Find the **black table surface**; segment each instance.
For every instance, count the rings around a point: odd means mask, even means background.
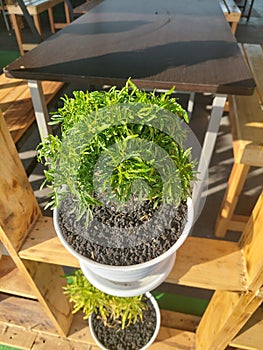
[[[65,28],[53,35],[34,49],[10,64],[3,70],[8,77],[36,80],[49,80],[69,82],[79,82],[86,81],[91,84],[123,85],[129,77],[141,88],[159,88],[168,89],[174,86],[179,90],[186,91],[244,95],[253,94],[255,83],[228,24],[225,19],[217,0],[103,0],[86,14],[80,17]]]

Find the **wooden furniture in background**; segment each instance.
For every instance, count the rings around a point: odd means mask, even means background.
[[[26,175],[3,117],[0,116],[0,239],[9,254],[2,257],[0,261],[0,291],[6,294],[0,294],[0,343],[14,346],[25,349],[86,349],[93,350],[98,349],[90,335],[89,330],[80,313],[72,317],[70,305],[62,290],[65,281],[62,277],[64,272],[62,266],[79,267],[78,261],[61,245],[54,229],[52,218],[43,216]],[[262,254],[263,244],[263,193],[262,193],[245,229],[240,243],[194,237],[189,237],[178,252],[176,262],[167,282],[210,289],[215,292],[200,322],[196,317],[191,319],[189,315],[162,312],[163,318],[163,325],[156,341],[150,349],[181,350],[223,350],[230,344],[247,349],[251,349],[251,342],[255,349],[260,349],[262,338],[254,333],[255,327],[247,329],[256,317],[257,324],[262,323],[260,306],[262,302],[263,268]],[[242,333],[235,337],[245,324],[247,339],[242,338]]]
[[[42,36],[42,32],[39,15],[43,12],[47,10],[50,24],[51,32],[55,34],[55,29],[60,29],[64,27],[70,23],[70,15],[68,6],[66,0],[25,0],[24,3],[29,13],[33,18],[35,26],[40,36]],[[24,15],[19,5],[12,0],[7,3],[7,9],[14,27],[15,32],[18,45],[21,55],[30,50],[38,44],[33,44],[23,43],[22,34],[21,29],[18,23],[18,16]],[[66,23],[59,23],[54,21],[53,8],[60,3],[64,3],[65,14],[66,18]]]
[[[231,23],[231,28],[234,35],[236,32],[237,26],[240,20],[241,16],[241,11],[237,5],[234,0],[219,0],[220,6],[224,14],[227,21],[227,22]]]
[[[32,102],[30,91],[26,80],[18,79],[9,79],[4,74],[0,74],[0,110],[2,112],[14,142],[17,143],[35,120],[35,113]],[[49,104],[65,83],[59,82],[42,81],[42,84],[46,103]]]
[[[73,9],[73,13],[76,15],[79,15],[87,13],[90,10],[95,6],[99,4],[99,3],[104,0],[87,0],[87,1],[78,6]]]
[[[220,210],[216,223],[215,230],[215,235],[223,238],[228,230],[238,231],[242,232],[248,220],[248,216],[235,215],[235,210],[237,205],[248,174],[251,166],[259,167],[263,167],[263,51],[261,45],[251,44],[243,44],[242,49],[255,79],[256,83],[256,88],[255,93],[251,96],[229,96],[229,113],[233,139],[234,163],[229,179],[228,185]]]

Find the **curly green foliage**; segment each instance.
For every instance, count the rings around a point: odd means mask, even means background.
[[[189,149],[184,151],[172,137],[152,125],[136,123],[114,123],[116,119],[112,120],[113,124],[96,133],[92,140],[78,152],[74,148],[69,146],[63,156],[63,170],[56,166],[57,160],[62,147],[62,142],[78,124],[89,116],[87,124],[83,124],[83,139],[85,135],[85,128],[97,127],[98,121],[94,112],[104,107],[122,104],[139,103],[143,106],[151,105],[157,106],[159,110],[167,110],[178,116],[183,120],[188,121],[187,113],[172,95],[174,89],[162,94],[140,90],[129,80],[121,91],[114,87],[107,91],[95,91],[89,92],[75,91],[73,99],[66,96],[62,99],[65,105],[53,115],[51,124],[61,124],[61,140],[57,136],[49,135],[37,148],[38,160],[43,162],[49,167],[45,172],[46,179],[45,184],[52,189],[50,205],[53,207],[58,205],[59,188],[64,184],[76,200],[80,218],[87,210],[87,217],[91,216],[91,208],[96,204],[100,204],[94,193],[93,178],[95,166],[103,151],[113,160],[115,167],[110,178],[110,184],[112,188],[112,195],[124,202],[128,200],[132,190],[133,181],[140,180],[146,182],[149,188],[148,199],[153,200],[155,207],[164,200],[168,203],[179,204],[180,200],[185,200],[191,191],[191,183],[195,178],[194,163],[191,159],[191,153]],[[167,160],[172,159],[177,170],[175,174],[174,167],[169,166],[169,161],[166,162],[167,181],[162,184],[162,178],[159,173],[154,167],[158,152],[153,148],[146,151],[153,156],[146,161],[138,152],[128,159],[122,156],[125,152],[125,148],[131,139],[142,139],[153,143],[166,152]],[[142,107],[140,111],[142,123],[144,114],[151,118],[156,118],[162,127],[159,114],[153,115],[152,110]],[[179,127],[176,131],[176,136],[179,141],[185,137]],[[106,189],[108,178],[103,179],[103,174],[99,174],[103,180],[101,189]],[[77,159],[78,165],[77,173],[74,172],[72,161]],[[110,146],[117,144],[120,148],[117,153]],[[181,181],[173,181],[176,175]],[[170,124],[176,126],[172,121]]]
[[[86,279],[81,270],[76,270],[74,274],[67,276],[67,284],[64,288],[64,294],[68,296],[70,301],[74,303],[73,313],[77,313],[81,309],[85,315],[83,319],[87,319],[93,312],[102,319],[105,325],[116,325],[120,322],[123,329],[131,324],[136,322],[138,319],[143,320],[143,312],[146,308],[146,304],[142,300],[142,295],[133,297],[118,297],[107,294],[99,290],[95,287]]]

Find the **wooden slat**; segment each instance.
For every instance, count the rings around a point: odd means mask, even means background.
[[[34,333],[18,327],[7,327],[3,325],[0,324],[0,344],[7,345],[5,346],[19,347],[19,349],[23,349],[27,350],[32,348],[34,344],[37,334]]]
[[[162,326],[170,328],[175,328],[179,330],[189,331],[191,332],[195,332],[199,323],[201,319],[201,317],[193,315],[176,312],[175,311],[165,310],[161,309],[161,322]]]
[[[0,77],[0,109],[3,113],[9,130],[15,143],[17,142],[33,122],[34,122],[35,118],[30,91],[27,84],[26,80],[15,80],[6,78],[3,73]],[[43,81],[42,84],[46,103],[49,104],[54,97],[63,86],[63,82],[57,82]]]
[[[263,350],[263,307],[259,307],[258,309],[252,316],[234,339],[231,341],[230,345],[235,347],[236,348],[254,350]]]
[[[263,283],[263,258],[262,260],[263,244],[263,191],[262,191],[250,217],[242,236],[241,237],[240,244],[243,250],[246,264],[247,268],[248,284],[250,290],[257,291],[262,287]]]
[[[256,82],[256,90],[258,94],[261,104],[263,104],[263,51],[262,46],[254,44],[243,44],[244,49],[245,53],[247,59],[254,78]]]
[[[262,300],[255,292],[243,292],[239,293],[235,292],[222,291],[216,290],[205,312],[197,329],[196,336],[196,350],[221,350],[226,348],[239,330],[245,325],[251,315],[256,311]]]
[[[3,117],[0,114],[0,163],[1,167],[0,176],[0,206],[1,210],[0,221],[0,238],[9,252],[13,250],[18,250],[22,244],[30,227],[35,221],[41,212],[31,186],[28,180],[23,166],[18,156],[16,148],[10,135]],[[20,220],[22,216],[24,220]]]
[[[230,221],[228,226],[228,230],[231,230],[239,232],[243,232],[245,228],[248,221],[249,217],[244,215],[233,215],[231,221]]]
[[[216,288],[234,290],[246,290],[246,281],[245,268],[243,262],[243,257],[238,244],[234,242],[227,242],[195,237],[189,237],[180,249],[179,249],[174,267],[167,279],[167,282],[212,289]],[[65,249],[58,240],[53,226],[53,222],[51,218],[40,218],[35,227],[33,227],[19,253],[20,257],[26,259],[53,263],[67,266],[78,267],[79,265],[76,259],[69,253]],[[235,265],[235,269],[231,268]]]
[[[174,267],[172,271],[166,280],[168,282],[197,287],[211,289],[246,290],[246,275],[242,253],[236,242],[229,242],[203,238],[193,237],[189,237],[183,245],[178,251]],[[236,269],[232,269],[234,265]]]
[[[36,261],[42,261],[42,262],[58,264],[64,266],[79,267],[78,260],[69,253],[62,245],[55,232],[53,221],[52,217],[40,217],[32,229],[29,233],[26,240],[20,250],[19,255],[21,258]]]
[[[245,44],[239,46],[246,58],[256,83],[256,90],[252,96],[235,96],[229,98],[230,112],[230,118],[233,138],[233,142],[235,161],[245,164],[262,167],[263,165],[263,145],[262,141],[263,129],[263,109],[261,105],[263,102],[263,51],[261,45],[251,44]]]
[[[36,294],[39,301],[49,317],[52,321],[58,331],[60,335],[65,335],[68,333],[72,319],[72,306],[69,302],[67,297],[63,293],[63,288],[66,284],[66,280],[67,279],[63,278],[64,272],[62,266],[38,262],[28,261],[23,262],[27,269],[34,283],[35,288],[34,290]]]
[[[35,296],[23,277],[10,257],[10,256],[3,255],[0,261],[0,291],[3,292],[25,297],[30,298],[36,299],[36,296]]]
[[[263,111],[260,106],[256,95],[255,94],[251,96],[242,96],[229,97],[230,115],[229,113],[233,137],[233,144],[235,161],[240,163],[262,167],[263,165],[263,146],[262,142],[263,126]]]
[[[35,1],[25,1],[25,4],[30,15],[34,15],[39,14],[44,11],[55,6],[65,1],[63,0],[37,0]],[[16,4],[7,4],[7,8],[9,13],[12,14],[23,15],[23,13],[20,7]]]
[[[161,350],[159,349],[166,350],[194,350],[196,349],[195,342],[195,334],[191,332],[162,327],[161,327],[160,331],[155,342],[149,348],[149,350]]]
[[[58,335],[54,327],[41,306],[37,301],[3,294],[0,293],[0,323],[4,325],[9,326],[13,325],[24,329],[28,329],[35,330],[51,334]]]
[[[82,4],[78,6],[73,9],[73,13],[78,14],[84,14],[88,12],[90,10],[95,6],[102,2],[104,0],[88,0]]]
[[[10,346],[11,345],[21,348],[36,350],[45,349],[93,350],[98,349],[90,333],[87,320],[83,320],[83,315],[80,311],[75,315],[70,329],[68,337],[62,337],[57,334],[50,322],[38,303],[34,301],[22,298],[9,297],[0,295],[1,300],[0,317],[0,342]],[[149,349],[180,350],[195,350],[195,333],[162,326],[155,342]],[[174,313],[175,318],[178,313]]]

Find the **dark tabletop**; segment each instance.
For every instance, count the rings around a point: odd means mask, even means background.
[[[229,25],[226,21],[217,0],[105,0],[98,2],[97,6],[65,28],[53,35],[34,49],[7,66],[4,71],[8,77],[22,78],[36,80],[54,80],[68,82],[86,81],[91,84],[98,84],[123,85],[129,76],[139,87],[152,88],[171,88],[174,84],[178,90],[230,94],[252,94],[255,84],[242,56]]]

